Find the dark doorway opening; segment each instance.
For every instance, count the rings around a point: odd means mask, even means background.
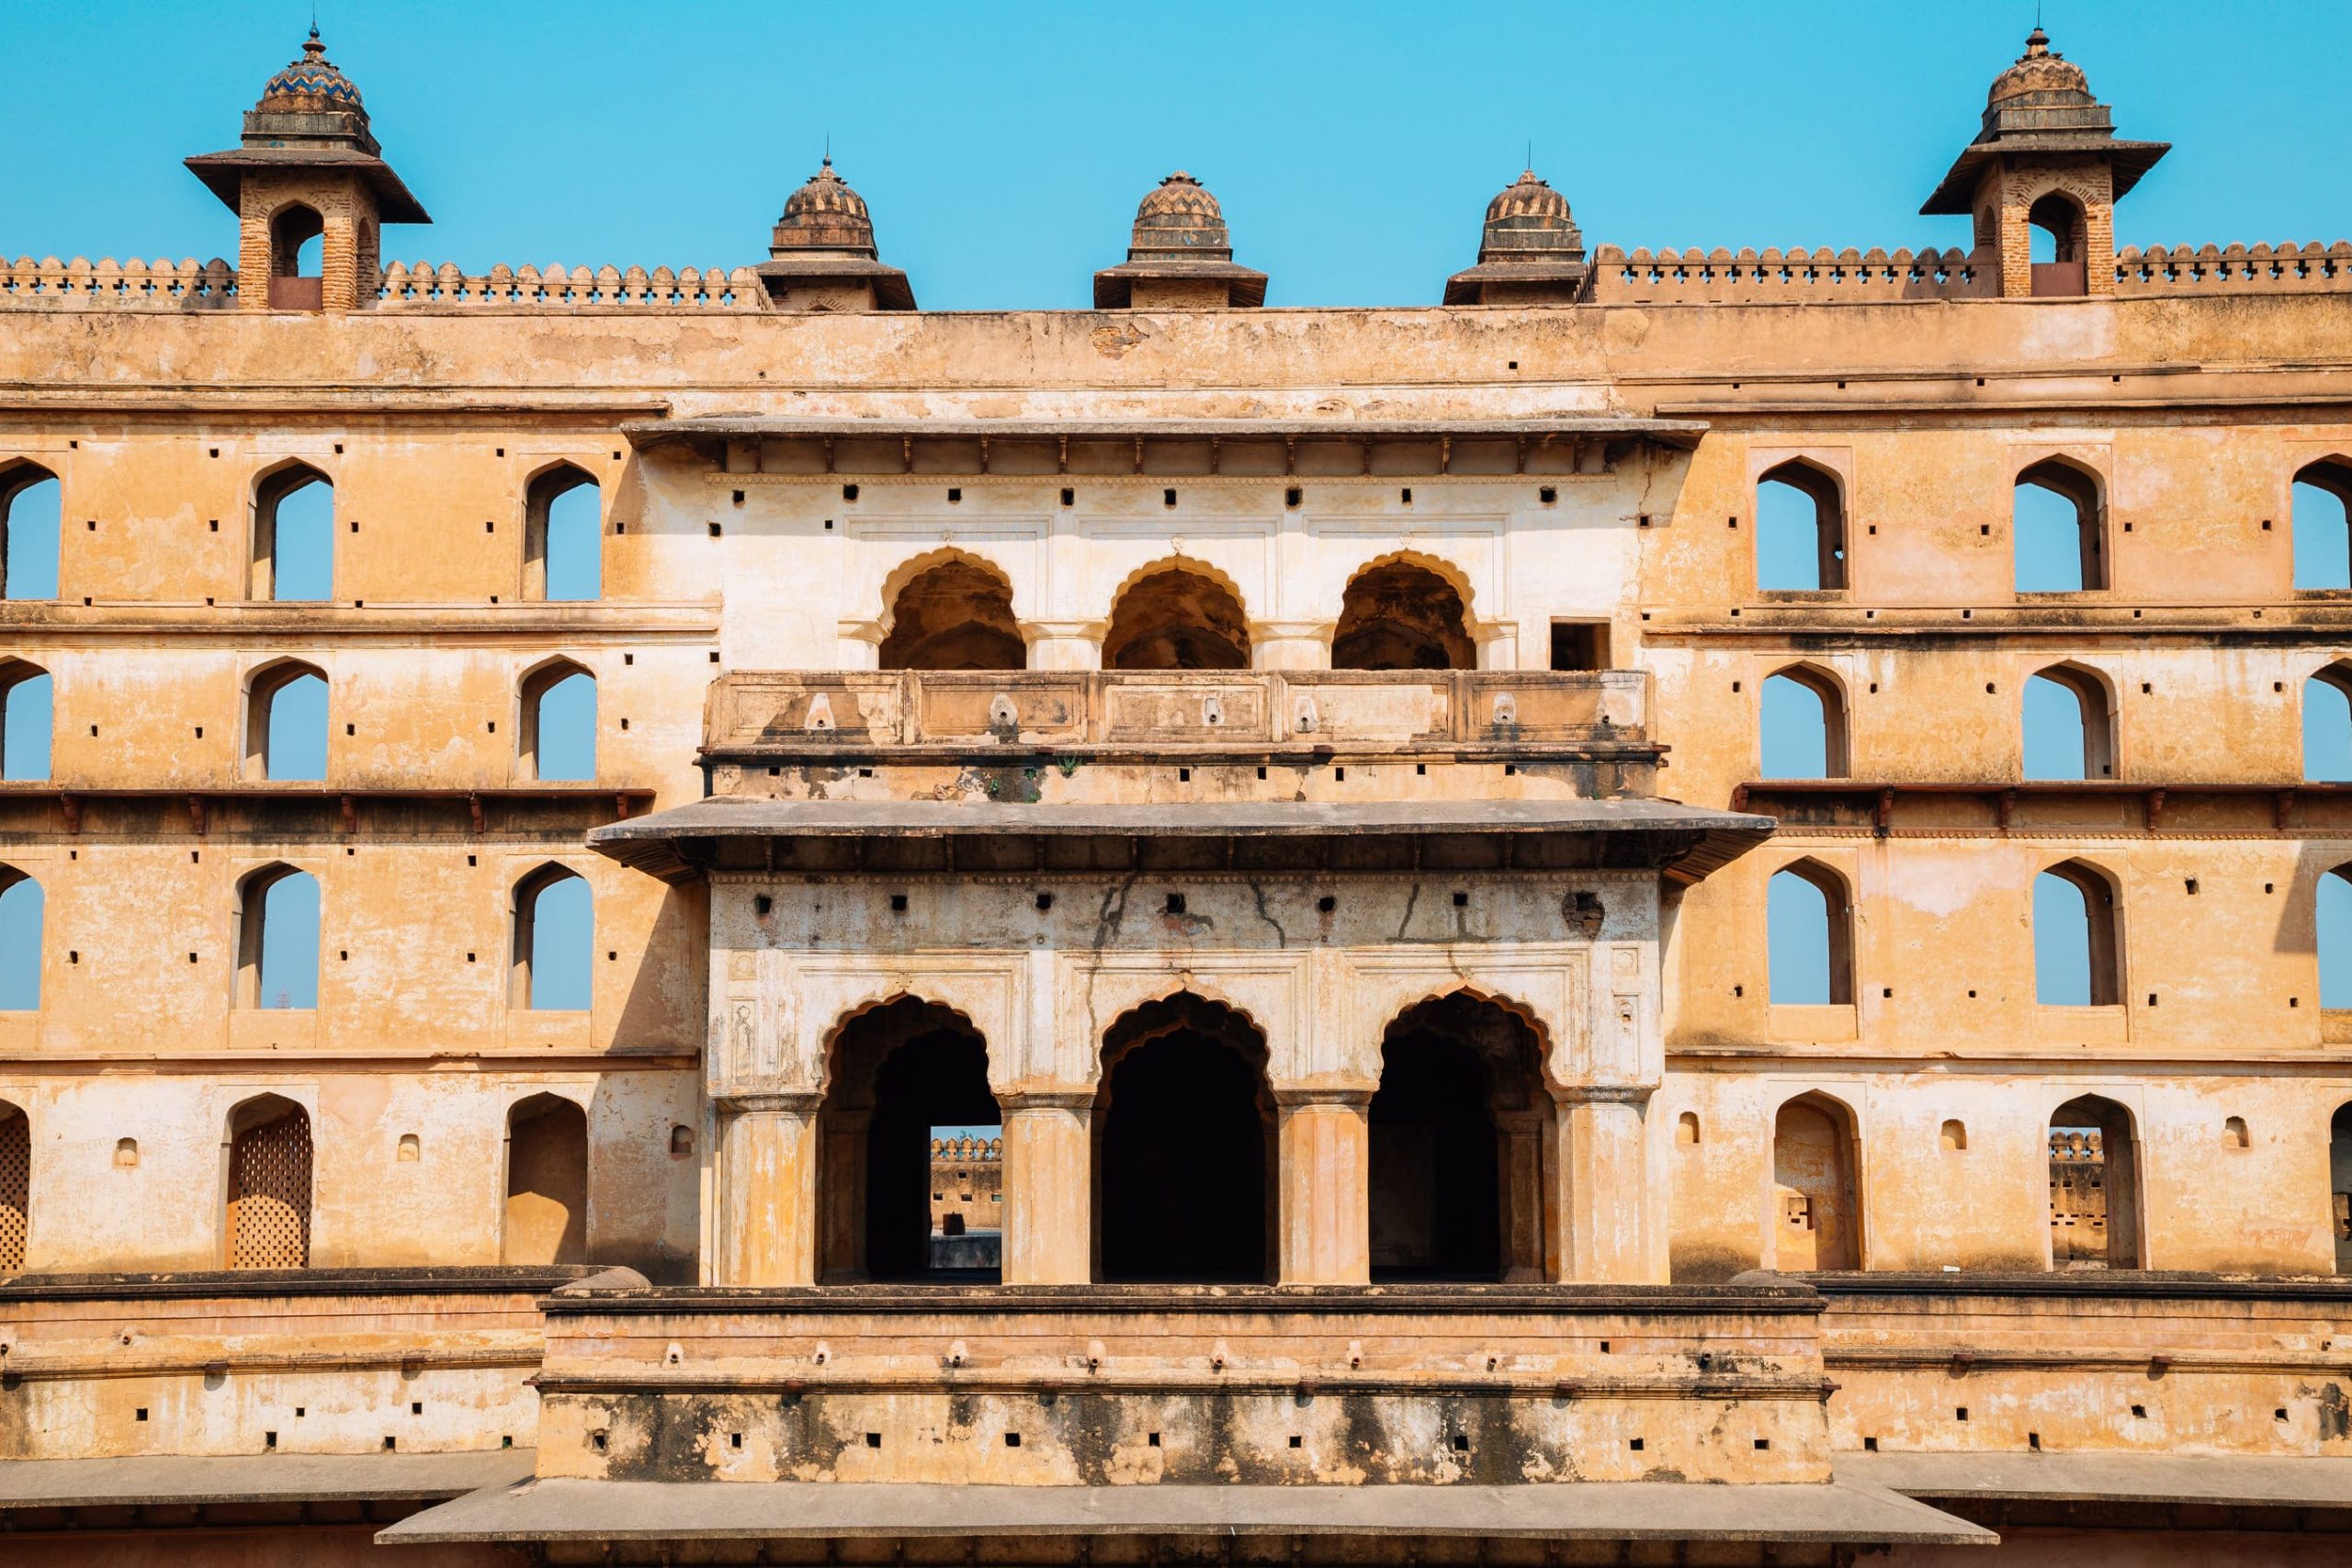
[[[1105,1035],[1103,1077],[1093,1118],[1097,1180],[1096,1247],[1099,1278],[1106,1282],[1242,1283],[1272,1279],[1274,1197],[1268,1178],[1275,1164],[1275,1124],[1263,1037],[1242,1015],[1222,1005],[1186,994],[1141,1006],[1120,1018]]]
[[[825,1280],[995,1280],[1001,1269],[963,1254],[934,1256],[933,1127],[994,1128],[1001,1118],[988,1081],[986,1043],[964,1018],[942,1005],[907,997],[864,1012],[843,1026],[832,1050],[831,1079],[821,1111],[820,1277]]]

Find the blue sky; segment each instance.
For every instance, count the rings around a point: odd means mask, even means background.
[[[1224,200],[1242,262],[1272,274],[1271,304],[1433,302],[1447,273],[1470,264],[1483,206],[1526,159],[1570,197],[1589,241],[1634,245],[1965,244],[1964,220],[1918,218],[1917,209],[1974,128],[1988,81],[2017,55],[2035,16],[2031,0],[1940,7],[1714,4],[1480,6],[882,6],[572,5],[559,11],[413,1],[396,6],[324,1],[319,17],[333,58],[361,85],[388,155],[437,221],[387,234],[387,255],[461,264],[704,265],[756,262],[785,196],[814,168],[829,134],[839,168],[874,205],[885,259],[908,269],[923,305],[949,309],[1080,306],[1092,271],[1120,260],[1136,199],[1172,167],[1189,168]],[[232,217],[177,162],[230,144],[265,79],[299,51],[308,4],[213,6],[198,26],[172,12],[4,1],[0,140],[23,151],[0,175],[0,248],[11,255],[232,255]],[[2335,239],[2352,227],[2352,118],[2338,113],[2352,6],[2045,0],[2055,47],[2083,65],[2125,135],[2177,144],[2121,211],[2124,243]]]

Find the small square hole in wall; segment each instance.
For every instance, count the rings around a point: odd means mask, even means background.
[[[1413,499],[1413,491],[1409,487],[1400,488],[1400,503],[1407,505],[1412,504]]]
[[[1261,766],[1256,769],[1256,775],[1259,780],[1263,781],[1267,776],[1267,771],[1265,767]]]
[[[1954,1408],[1954,1420],[1961,1422],[1966,1422],[1969,1418],[1968,1407],[1962,1406]]]
[[[140,1422],[147,1422],[149,1418],[149,1411],[147,1407],[137,1407],[135,1411],[135,1421]]]
[[[773,911],[774,902],[772,896],[763,894],[754,896],[753,903],[755,915],[765,917]]]
[[[1022,1435],[1016,1431],[1009,1431],[1004,1434],[1005,1446],[1009,1448],[1018,1448],[1022,1446]]]
[[[1467,1452],[1470,1448],[1470,1442],[1468,1438],[1465,1434],[1456,1433],[1452,1438],[1452,1447],[1454,1452]]]
[[[1180,783],[1190,783],[1192,774],[1190,768],[1180,768],[1178,771]]]
[[[908,896],[903,893],[890,895],[890,910],[895,913],[903,913],[907,911],[909,903]]]
[[[1511,370],[1518,370],[1520,362],[1513,360],[1508,362],[1507,367]]]
[[[712,522],[707,525],[708,536],[713,538],[722,537],[722,525],[716,522]]]
[[[733,505],[740,506],[744,505],[746,497],[745,491],[739,490],[731,491]]]
[[[859,492],[859,487],[854,483],[842,485],[842,497],[845,502],[854,502],[858,500]]]
[[[1035,895],[1035,907],[1040,912],[1047,912],[1053,908],[1055,895],[1050,892],[1041,892]]]
[[[1469,901],[1466,891],[1456,891],[1452,894],[1452,904],[1453,908],[1466,908]]]
[[[1319,913],[1329,914],[1336,911],[1336,896],[1325,895],[1317,899],[1317,908]]]
[[[1864,1451],[1874,1452],[1878,1450],[1878,1438],[1874,1436],[1870,1436],[1863,1438]]]
[[[1288,1447],[1293,1450],[1298,1450],[1303,1448],[1303,1438],[1301,1435],[1292,1434],[1288,1438]]]
[[[2029,1450],[2037,1452],[2041,1450],[2041,1438],[2038,1432],[2030,1431],[2028,1435],[2029,1444]]]
[[[952,504],[959,503],[963,498],[962,490],[958,487],[950,487],[946,492],[947,502]]]
[[[2274,1421],[2283,1423],[2289,1419],[2289,1413],[2285,1407],[2274,1408]]]
[[[731,1449],[741,1450],[742,1446],[742,1434],[739,1432],[729,1433],[729,1445]]]
[[[296,1406],[294,1412],[296,1418],[306,1418],[307,1411],[305,1406]]]
[[[339,456],[344,454],[344,448],[343,445],[338,443],[334,445],[333,449],[334,454]]]
[[[1554,505],[1557,500],[1557,490],[1551,486],[1539,487],[1539,501],[1542,505]]]
[[[382,1439],[382,1449],[387,1451],[395,1450],[397,1440],[395,1435],[386,1434]]]
[[[711,650],[708,654],[707,662],[715,665],[720,663],[720,653],[716,650]]]
[[[882,1438],[880,1432],[869,1431],[865,1434],[865,1445],[871,1450],[879,1450],[882,1445]]]
[[[1296,509],[1303,503],[1303,491],[1301,488],[1294,486],[1286,488],[1284,494],[1284,504],[1286,508]]]
[[[1172,508],[1177,504],[1177,491],[1172,488],[1163,489],[1163,506]]]
[[[2145,1405],[2135,1404],[2131,1406],[2131,1414],[2135,1418],[2145,1418],[2146,1415]]]
[[[607,1450],[608,1445],[608,1435],[603,1432],[598,1432],[592,1435],[591,1441],[593,1450],[600,1453]]]
[[[422,1416],[424,1409],[423,1402],[413,1402],[411,1407],[412,1416]]]
[[[1158,1448],[1161,1446],[1161,1434],[1156,1431],[1147,1433],[1147,1446],[1153,1448]]]
[[[1643,1451],[1645,1445],[1643,1438],[1638,1437],[1629,1439],[1628,1447],[1631,1451]]]
[[[1770,1440],[1766,1438],[1756,1438],[1753,1443],[1753,1447],[1756,1451],[1768,1451],[1770,1446]]]
[[[265,1431],[265,1444],[266,1450],[275,1450],[277,1445],[277,1434],[275,1430]]]
[[[1182,915],[1186,913],[1186,897],[1184,894],[1172,892],[1166,895],[1164,909],[1167,915]]]

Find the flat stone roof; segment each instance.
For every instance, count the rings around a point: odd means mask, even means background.
[[[1838,1478],[1919,1497],[2134,1504],[2352,1508],[2352,1458],[2118,1453],[1952,1452],[1928,1453],[1840,1452],[1835,1460]]]
[[[0,1510],[135,1505],[347,1501],[454,1498],[485,1488],[504,1488],[532,1474],[537,1454],[529,1448],[447,1453],[369,1452],[350,1455],[276,1453],[208,1456],[145,1455],[93,1459],[0,1461]]]
[[[664,1483],[553,1478],[478,1492],[396,1523],[374,1538],[381,1544],[625,1540],[954,1537],[1179,1534],[1465,1537],[1994,1545],[1996,1534],[1883,1488],[1844,1481],[1825,1484],[1714,1484],[1653,1483],[1326,1486],[1137,1484],[1091,1487],[850,1483]]]

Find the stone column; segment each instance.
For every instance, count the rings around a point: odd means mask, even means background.
[[[999,1094],[1004,1202],[1001,1277],[1004,1284],[1084,1284],[1091,1279],[1091,1116],[1095,1096],[1091,1089]]]
[[[1251,668],[1258,670],[1321,670],[1330,668],[1330,641],[1335,623],[1326,620],[1270,620],[1254,622],[1250,626]]]
[[[1651,1090],[1645,1086],[1591,1086],[1555,1092],[1557,1188],[1553,1253],[1559,1279],[1569,1283],[1665,1283],[1668,1278],[1663,1257],[1650,1234],[1645,1107]]]
[[[777,1286],[814,1283],[817,1251],[816,1169],[819,1157],[816,1114],[820,1097],[811,1092],[735,1096],[721,1100],[719,1266],[717,1283],[727,1285]]]
[[[1372,1089],[1278,1089],[1279,1276],[1280,1283],[1360,1284],[1369,1282],[1369,1152],[1368,1111]]]
[[[1025,623],[1023,628],[1028,639],[1028,669],[1042,671],[1091,671],[1102,668],[1102,640],[1108,626],[1104,621],[1064,621],[1044,620]]]
[[[1510,1199],[1504,1208],[1501,1245],[1504,1280],[1508,1282],[1535,1282],[1546,1280],[1547,1217],[1556,1207],[1556,1198],[1545,1197],[1546,1154],[1544,1134],[1546,1120],[1540,1100],[1533,1110],[1508,1111],[1498,1118],[1498,1151],[1501,1159],[1500,1188]]]

